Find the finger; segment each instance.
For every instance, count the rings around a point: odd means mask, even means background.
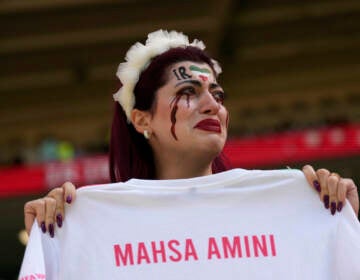
[[[35,219],[36,218],[38,226],[41,227],[41,228],[44,233],[46,232],[45,221],[45,201],[42,199],[38,199],[31,201],[27,202],[24,206],[24,219],[26,231],[29,235],[32,226]]]
[[[358,216],[359,212],[359,197],[357,187],[352,179],[343,179],[345,180],[346,190],[346,197],[350,203],[356,215]]]
[[[328,209],[329,209],[329,201],[330,197],[329,196],[329,192],[327,183],[330,172],[326,169],[318,169],[316,172],[317,175],[319,179],[319,181],[321,188],[321,194],[320,192],[321,199],[324,203],[325,208]]]
[[[70,182],[67,182],[62,185],[62,189],[64,190],[63,196],[64,194],[64,200],[69,204],[75,201],[76,195],[76,189],[74,185]]]
[[[319,194],[321,191],[321,189],[320,184],[317,177],[316,173],[314,169],[311,165],[305,165],[302,169],[303,172],[310,186],[312,186]]]
[[[336,212],[337,205],[338,201],[337,197],[338,189],[338,184],[340,180],[340,176],[334,173],[331,173],[327,179],[327,184],[329,193],[330,207],[331,214],[334,215]]]
[[[45,202],[45,223],[51,237],[54,237],[54,222],[56,207],[56,201],[54,198],[48,197],[46,197],[44,198]]]
[[[56,205],[55,212],[56,222],[58,226],[58,227],[62,227],[63,220],[64,214],[64,189],[61,187],[57,187],[59,188],[55,188],[49,192],[47,196],[52,198],[56,200]]]
[[[29,205],[30,202],[27,202],[24,206],[24,218],[25,228],[28,235],[30,234],[30,231],[32,226],[34,222],[35,217],[35,213],[34,212]]]
[[[347,180],[349,179],[340,179],[339,184],[338,182],[337,198],[338,202],[337,209],[339,213],[342,209],[345,202],[347,190]]]

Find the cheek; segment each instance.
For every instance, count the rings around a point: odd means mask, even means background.
[[[196,107],[195,100],[188,96],[182,96],[179,101],[178,104],[178,110],[179,114],[187,114],[190,112]]]
[[[183,96],[176,96],[171,106],[172,108],[170,117],[172,125],[171,126],[171,133],[175,140],[178,140],[175,129],[175,125],[180,118],[180,122],[184,119],[186,119],[186,111],[189,111],[190,107],[190,97],[187,95],[185,96],[186,100],[186,105],[184,105],[184,101],[182,97],[185,97]]]
[[[175,140],[178,140],[177,133],[178,131],[183,129],[183,121],[189,119],[189,113],[194,106],[194,105],[190,97],[184,96],[177,96],[169,100],[162,100],[157,103],[156,109],[153,118],[155,126],[153,128],[158,131],[159,135],[167,132],[165,130],[169,132]]]
[[[191,97],[189,102],[188,103],[185,97],[183,97],[179,103],[177,112],[176,116],[177,120],[177,129],[182,130],[184,129],[190,132],[199,120],[198,111],[197,109],[198,107],[196,100],[192,100]]]
[[[178,96],[173,99],[170,104],[170,109],[171,113],[175,113],[173,112],[176,111],[176,119],[179,120],[186,116],[188,116],[191,111],[196,107],[195,100],[189,96],[187,95],[181,95],[183,96]]]
[[[228,127],[229,121],[229,113],[225,107],[223,105],[219,112],[219,116],[221,123],[222,123],[227,127]]]
[[[159,101],[156,106],[156,109],[154,114],[154,118],[158,119],[156,120],[165,121],[170,120],[169,116],[171,111],[170,101],[166,100],[162,100],[161,102]]]

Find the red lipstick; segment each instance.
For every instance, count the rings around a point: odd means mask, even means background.
[[[196,128],[206,131],[221,133],[221,126],[219,121],[214,119],[204,119],[195,125],[195,129]]]

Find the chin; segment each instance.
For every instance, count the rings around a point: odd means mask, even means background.
[[[203,141],[209,143],[209,145],[220,146],[223,148],[223,147],[225,144],[226,140],[226,136],[224,134],[216,133],[211,133],[207,135],[203,135],[205,139],[203,139]]]
[[[208,153],[212,154],[216,156],[222,151],[225,145],[225,139],[221,137],[210,137],[208,136],[206,140],[206,141],[203,142],[202,148]]]

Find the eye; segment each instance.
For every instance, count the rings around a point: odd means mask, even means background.
[[[196,91],[194,87],[188,86],[189,87],[185,87],[180,90],[179,91],[177,94],[184,95],[188,95],[188,96],[196,94]]]
[[[224,102],[225,97],[225,93],[222,91],[214,91],[212,94],[214,98],[218,103],[223,104]]]

